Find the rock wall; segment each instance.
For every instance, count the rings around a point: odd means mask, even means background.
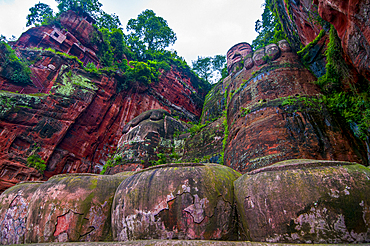
[[[342,46],[344,51],[346,60],[363,76],[368,80],[370,80],[370,62],[369,64],[370,46],[370,28],[369,30],[370,23],[369,21],[370,1],[366,0],[349,0],[343,1],[337,0],[333,1],[321,0],[316,0],[312,2],[318,6],[318,11],[321,17],[332,24],[335,28],[341,41]]]
[[[125,125],[137,116],[150,109],[162,109],[186,121],[197,121],[201,114],[204,97],[208,88],[200,88],[201,82],[194,75],[175,66],[160,76],[159,82],[146,85],[135,82],[128,82],[118,73],[111,74],[88,72],[75,57],[79,58],[83,64],[94,63],[99,67],[99,61],[96,55],[97,47],[90,43],[90,35],[95,31],[91,23],[70,11],[61,16],[61,25],[68,27],[68,31],[49,26],[42,26],[33,28],[24,33],[14,45],[18,56],[28,60],[31,64],[33,85],[20,86],[0,76],[1,103],[0,113],[0,192],[21,181],[47,179],[55,174],[66,173],[99,173],[111,153],[115,151]],[[46,162],[46,169],[43,174],[28,166],[27,157],[35,156]],[[122,83],[126,85],[126,89],[119,91]],[[57,51],[49,50],[40,50],[40,48],[51,48]]]

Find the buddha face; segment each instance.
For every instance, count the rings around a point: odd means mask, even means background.
[[[238,44],[233,46],[227,53],[227,66],[229,74],[232,70],[232,67],[237,63],[239,62],[245,57],[249,54],[252,53],[252,49],[250,45],[247,43],[240,43]]]

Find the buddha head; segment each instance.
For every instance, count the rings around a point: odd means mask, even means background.
[[[243,42],[235,45],[228,50],[227,55],[227,67],[229,74],[232,70],[233,66],[244,59],[248,54],[252,53],[252,47],[247,43]]]

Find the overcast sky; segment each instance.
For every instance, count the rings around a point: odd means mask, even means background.
[[[251,43],[256,36],[254,29],[254,24],[256,20],[261,18],[263,10],[261,7],[265,0],[99,0],[103,5],[102,9],[108,13],[116,13],[120,19],[124,30],[129,19],[138,17],[136,16],[146,9],[152,9],[157,15],[167,20],[169,27],[177,34],[177,41],[170,49],[176,50],[180,56],[184,57],[190,66],[192,60],[196,60],[198,56],[213,56],[219,54],[225,55],[228,49],[235,44],[241,42],[247,42]],[[9,38],[13,35],[19,37],[21,33],[27,30],[26,26],[26,17],[29,12],[29,8],[40,2],[50,5],[55,11],[57,3],[53,0],[0,0],[0,34],[4,35]]]

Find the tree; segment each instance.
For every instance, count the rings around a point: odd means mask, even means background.
[[[50,7],[49,5],[42,3],[39,2],[39,3],[29,9],[30,13],[27,17],[27,22],[26,26],[29,26],[34,24],[36,26],[40,25],[48,18],[53,17],[53,11]]]
[[[199,57],[198,55],[198,59],[196,61],[192,61],[192,65],[193,69],[199,76],[200,77],[204,79],[208,82],[212,77],[213,70],[212,69],[212,58],[210,57]]]
[[[221,74],[222,74],[222,70],[224,69],[226,62],[226,56],[222,55],[215,55],[212,59],[212,66],[213,70],[219,72]]]
[[[274,5],[272,0],[266,0],[264,5],[265,9],[262,15],[262,21],[258,19],[255,23],[255,30],[258,34],[255,40],[252,41],[252,45],[255,50],[264,47],[269,44],[276,43],[282,39],[286,38],[285,34],[282,29],[281,24],[278,20],[278,17],[275,16],[273,12]]]
[[[69,10],[72,10],[77,12],[81,11],[90,15],[95,19],[100,12],[102,5],[98,0],[55,0],[58,4],[58,8],[60,12],[65,12]]]
[[[118,26],[121,26],[121,23],[118,16],[114,14],[108,14],[105,12],[101,10],[96,20],[97,23],[96,23],[99,28],[106,28],[111,31],[120,27]]]
[[[127,26],[127,31],[129,31],[128,39],[128,43],[131,44],[135,43],[134,47],[135,46],[139,47],[144,47],[149,50],[158,50],[163,49],[173,44],[177,39],[176,35],[171,28],[168,27],[167,21],[162,18],[157,16],[152,10],[146,10],[139,14],[138,19],[129,19]]]
[[[108,14],[101,9],[102,5],[98,0],[55,0],[58,4],[59,13],[57,13],[55,17],[53,11],[48,4],[40,3],[40,2],[33,7],[30,8],[30,13],[27,17],[28,21],[26,25],[29,26],[33,24],[37,26],[40,25],[57,24],[56,17],[62,13],[67,11],[72,10],[78,13],[85,13],[89,15],[94,18],[98,27],[101,28],[103,27],[112,30],[120,27],[121,23],[117,15],[113,14]]]
[[[192,61],[193,70],[202,78],[206,80],[207,82],[211,82],[209,80],[215,76],[217,72],[219,73],[216,80],[218,80],[220,77],[223,78],[227,76],[227,67],[225,70],[226,64],[226,56],[220,55],[216,55],[212,58],[213,57],[199,57],[199,55],[197,61]],[[225,73],[226,70],[226,75]]]

